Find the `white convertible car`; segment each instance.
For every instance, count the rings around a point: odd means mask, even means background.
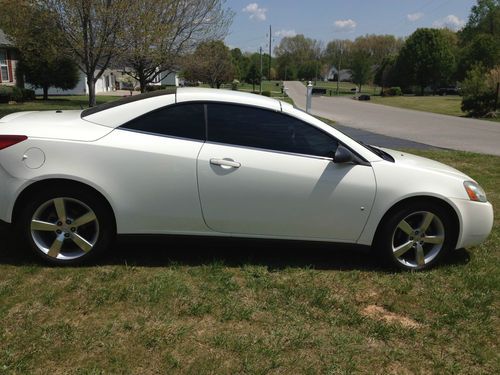
[[[257,95],[221,90],[184,88],[135,96],[85,110],[14,113],[0,119],[0,220],[12,224],[20,245],[30,249],[45,261],[61,265],[88,261],[109,247],[116,234],[175,234],[309,240],[370,245],[395,266],[405,269],[424,269],[436,264],[449,250],[479,244],[489,235],[493,222],[493,210],[480,186],[468,176],[446,165],[413,155],[361,144],[315,118],[285,103]]]

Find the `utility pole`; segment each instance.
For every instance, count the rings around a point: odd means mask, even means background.
[[[269,29],[269,61],[268,78],[269,82],[271,79],[271,65],[272,59],[271,55],[272,47],[272,29],[270,24]]]
[[[262,47],[260,47],[260,70],[259,83],[260,87],[259,88],[259,92],[262,96],[262,72],[263,66]]]
[[[341,62],[343,51],[342,44],[340,43],[343,43],[339,41],[340,47],[340,51],[338,64],[337,71],[337,97],[339,94],[339,90],[340,74],[340,70]]]

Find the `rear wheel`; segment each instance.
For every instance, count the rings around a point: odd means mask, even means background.
[[[114,238],[115,232],[114,221],[110,210],[100,197],[98,197],[92,192],[84,190],[74,191],[63,189],[51,189],[35,196],[28,197],[16,223],[23,245],[31,250],[36,256],[49,263],[59,265],[74,265],[91,260],[108,248]]]
[[[382,225],[377,235],[375,245],[385,260],[391,265],[403,270],[420,270],[430,268],[440,261],[453,247],[456,235],[453,224],[447,209],[437,204],[414,202],[395,211]]]

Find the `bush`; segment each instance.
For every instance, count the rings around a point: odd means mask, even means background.
[[[23,99],[23,95],[21,89],[15,86],[0,86],[0,103],[7,103],[11,101],[21,102]]]
[[[387,89],[382,92],[382,96],[402,96],[403,94],[403,93],[400,87],[392,87],[388,89]]]
[[[463,94],[461,109],[466,112],[471,116],[478,117],[482,117],[488,114],[496,111],[495,105],[496,95],[496,90],[489,85],[487,81],[487,76],[482,66],[477,65],[468,71],[465,79],[462,84],[462,96]]]
[[[461,107],[462,111],[467,112],[470,116],[477,117],[483,117],[495,111],[495,107],[496,93],[493,91],[489,91],[475,96],[468,95],[463,97]]]
[[[30,89],[26,89],[22,88],[21,90],[22,96],[23,101],[32,101],[36,99],[35,91]]]
[[[231,84],[231,89],[235,91],[239,90],[238,89],[238,87],[240,83],[238,80],[234,79]]]
[[[262,95],[264,96],[271,97],[271,92],[269,91],[262,91]]]

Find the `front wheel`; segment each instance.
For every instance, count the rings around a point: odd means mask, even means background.
[[[89,191],[84,190],[76,191],[72,189],[53,189],[31,197],[25,203],[16,225],[23,245],[28,248],[37,256],[46,262],[57,265],[76,265],[93,259],[110,245],[115,234],[114,221],[110,210],[100,197]]]
[[[391,265],[404,270],[421,270],[433,267],[437,263],[454,247],[455,236],[453,223],[447,210],[440,205],[415,202],[397,210],[389,217],[382,224],[375,241],[375,246],[379,251],[384,259]]]

